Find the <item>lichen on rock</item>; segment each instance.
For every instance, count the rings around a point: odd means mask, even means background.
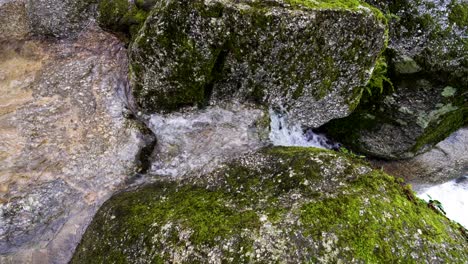
[[[137,259],[143,262],[161,263],[172,262],[182,263],[259,262],[288,262],[353,263],[390,261],[410,263],[433,262],[465,262],[468,258],[468,243],[457,225],[416,198],[401,182],[382,172],[373,170],[366,164],[342,154],[311,148],[281,148],[266,148],[227,164],[216,171],[200,177],[190,178],[177,182],[163,181],[138,189],[121,193],[106,202],[89,227],[73,258],[71,263],[130,262]]]
[[[319,1],[317,5],[307,1],[286,1],[278,0],[259,3],[254,1],[192,1],[175,0],[156,4],[131,46],[131,66],[134,94],[139,105],[145,112],[167,113],[189,106],[206,106],[228,101],[252,102],[273,107],[284,107],[297,122],[305,126],[316,127],[334,118],[346,116],[351,112],[350,102],[358,101],[364,85],[370,77],[370,72],[385,43],[385,21],[377,10],[357,1]]]

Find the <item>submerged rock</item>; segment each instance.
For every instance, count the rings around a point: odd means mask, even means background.
[[[95,5],[99,0],[26,0],[27,2],[26,6],[32,29],[35,34],[63,38],[74,36],[78,33],[88,24],[90,19],[94,16]]]
[[[124,263],[128,262],[161,263],[246,263],[250,262],[281,263],[376,263],[380,262],[463,263],[468,260],[468,244],[458,225],[431,209],[398,181],[379,171],[374,171],[364,164],[337,153],[311,148],[272,148],[248,155],[224,166],[213,173],[179,182],[162,181],[153,185],[118,194],[104,204],[87,230],[73,258],[71,263],[109,262]]]
[[[379,86],[384,91],[373,90],[373,95],[363,99],[360,105],[353,114],[346,118],[332,122],[327,128],[334,137],[358,151],[369,155],[389,159],[409,158],[426,151],[468,122],[468,24],[466,20],[468,16],[468,2],[458,0],[446,0],[435,2],[431,0],[413,1],[379,1],[379,7],[394,15],[390,25],[390,37],[389,48],[386,53],[386,59],[388,63],[388,76],[393,84],[393,88]]]
[[[238,1],[194,1],[173,0],[157,2],[142,28],[137,34],[130,51],[133,87],[137,103],[146,112],[168,113],[189,106],[217,105],[221,102],[240,101],[249,101],[272,107],[283,107],[297,123],[311,127],[317,127],[332,119],[346,116],[353,110],[369,77],[376,60],[384,46],[385,38],[385,20],[379,11],[357,1],[318,2],[279,0],[259,2],[246,0]]]
[[[0,256],[0,263],[67,263],[86,226],[97,209],[126,179],[138,170],[138,155],[146,139],[136,123],[125,118],[128,112],[124,98],[127,87],[128,64],[126,50],[116,38],[97,28],[80,35],[80,40],[53,42],[37,40],[10,42],[0,48]]]

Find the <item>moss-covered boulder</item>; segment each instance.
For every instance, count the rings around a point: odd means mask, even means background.
[[[374,171],[361,162],[337,153],[310,148],[273,148],[249,155],[225,166],[210,174],[177,182],[161,182],[132,191],[120,193],[104,204],[86,232],[73,258],[71,263],[384,263],[465,263],[468,259],[468,241],[460,226],[452,222],[420,200],[414,197],[410,189],[402,186],[400,181],[379,171]]]
[[[353,110],[360,98],[363,86],[368,81],[371,70],[385,43],[385,19],[378,10],[356,0],[320,1],[274,0],[270,1],[230,0],[203,1],[171,0],[157,2],[132,45],[130,52],[134,95],[140,107],[147,112],[172,112],[188,106],[202,106],[227,101],[250,101],[287,110],[293,120],[307,126],[317,127],[334,118],[346,116]]]
[[[64,38],[75,36],[84,28],[89,21],[90,18],[94,17],[95,4],[100,0],[27,0],[26,6],[28,15],[31,23],[32,30],[36,35],[50,36]]]
[[[464,22],[468,13],[468,2],[459,0],[443,1],[436,4],[432,1],[426,0],[411,1],[403,0],[401,1],[368,1],[375,2],[392,17],[390,21],[390,43],[384,59],[388,65],[388,72],[379,72],[380,76],[384,76],[388,82],[380,83],[380,88],[372,90],[373,95],[363,99],[361,104],[351,116],[331,123],[328,127],[329,132],[338,139],[356,150],[370,155],[388,159],[408,158],[427,150],[459,128],[468,123],[468,25]],[[393,83],[393,90],[389,83]]]

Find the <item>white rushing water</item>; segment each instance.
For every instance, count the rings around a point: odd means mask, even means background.
[[[315,133],[310,129],[306,130],[302,129],[300,125],[296,124],[289,124],[288,121],[287,114],[271,110],[269,112],[271,120],[270,129],[270,133],[269,137],[274,146],[294,146],[313,147],[329,149],[335,149],[339,148],[339,144],[335,143],[330,140],[324,135]]]
[[[427,201],[432,200],[438,200],[442,205],[447,217],[461,224],[466,228],[468,228],[468,176],[464,176],[455,180],[438,185],[427,188],[417,192],[417,195],[422,199]]]

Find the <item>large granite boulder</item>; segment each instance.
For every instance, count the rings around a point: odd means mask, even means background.
[[[81,34],[80,40],[54,42],[37,40],[9,42],[0,48],[0,263],[67,263],[86,226],[100,205],[131,176],[139,169],[139,155],[147,136],[139,130],[139,124],[124,117],[128,114],[125,96],[128,86],[128,67],[126,50],[116,38],[97,29]]]
[[[362,99],[361,104],[351,116],[331,123],[328,127],[330,134],[355,150],[369,155],[387,159],[397,159],[408,158],[426,151],[468,122],[468,2],[459,0],[446,0],[435,3],[429,0],[412,1],[404,0],[402,1],[380,1],[379,6],[393,15],[390,24],[390,41],[385,60],[388,64],[387,80],[393,84],[393,90],[389,85],[373,91],[373,95]]]
[[[27,2],[26,6],[32,29],[35,34],[39,35],[63,38],[74,36],[78,34],[89,22],[95,15],[96,4],[99,0],[26,0]]]
[[[346,116],[353,110],[359,100],[363,87],[368,81],[376,60],[385,44],[385,19],[379,11],[357,1],[342,1],[322,2],[279,0],[258,2],[249,0],[235,1],[171,0],[157,2],[131,46],[130,52],[133,88],[137,103],[145,113],[169,113],[188,106],[216,105],[221,102],[238,101],[243,102],[248,101],[285,110],[291,114],[292,121],[311,127],[317,127],[332,119]]]
[[[71,263],[307,263],[378,263],[382,262],[409,263],[465,263],[468,259],[468,243],[461,227],[430,208],[426,203],[416,198],[410,190],[392,177],[381,172],[370,169],[367,165],[337,153],[311,148],[272,148],[248,155],[224,166],[215,172],[180,182],[169,182],[165,181],[116,195],[104,204],[87,230],[73,258]]]

